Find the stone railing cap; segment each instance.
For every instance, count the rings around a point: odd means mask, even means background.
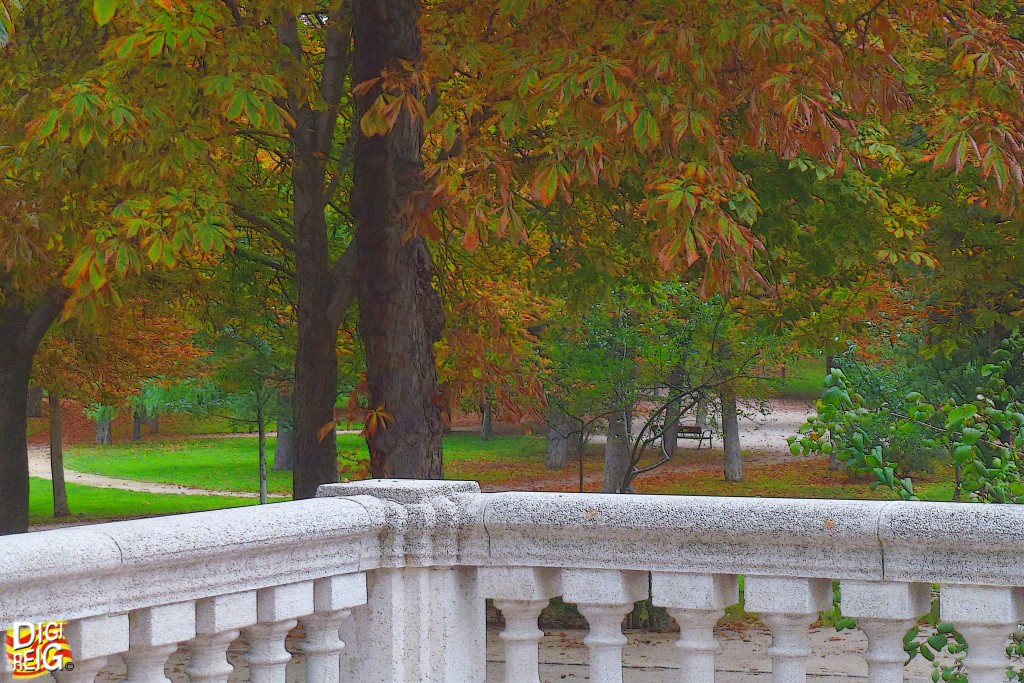
[[[391,479],[372,479],[350,482],[320,485],[316,494],[316,498],[360,496],[364,495],[378,498],[401,504],[410,504],[421,503],[437,497],[452,499],[461,495],[480,493],[479,483],[472,481],[426,480]]]

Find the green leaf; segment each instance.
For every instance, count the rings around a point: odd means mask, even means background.
[[[102,26],[110,22],[113,18],[117,9],[117,0],[94,0],[93,5],[93,15],[98,25]]]
[[[971,427],[965,427],[962,431],[963,442],[968,445],[972,446],[978,443],[983,435],[982,431]]]

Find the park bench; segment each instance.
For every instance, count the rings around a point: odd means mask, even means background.
[[[712,431],[706,428],[702,428],[696,425],[680,425],[677,436],[681,439],[697,440],[698,444],[697,449],[701,448],[706,438],[710,449],[712,442]]]

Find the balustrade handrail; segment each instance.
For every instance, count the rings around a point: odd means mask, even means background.
[[[318,499],[43,531],[0,539],[0,616],[10,622],[61,615],[69,619],[104,612],[120,612],[175,599],[187,599],[353,571],[406,566],[536,566],[724,573],[1007,586],[1024,584],[1024,508],[946,503],[513,492],[481,494],[474,483],[442,482],[434,489],[409,481],[409,496],[400,501],[378,498],[380,481],[325,486]]]
[[[942,503],[509,492],[482,494],[475,482],[374,480],[323,486],[311,500],[52,530],[0,538],[0,624],[68,620],[76,661],[75,680],[92,681],[113,654],[125,658],[131,683],[163,681],[163,665],[181,643],[191,643],[189,674],[196,681],[227,681],[226,649],[242,632],[250,647],[247,658],[253,682],[283,681],[291,658],[284,640],[299,621],[303,623],[306,681],[481,683],[486,669],[483,598],[491,598],[506,616],[506,682],[533,683],[538,666],[536,618],[552,596],[576,604],[590,623],[591,681],[621,682],[622,616],[648,595],[681,623],[681,669],[693,672],[690,681],[714,681],[714,625],[726,606],[739,600],[737,575],[746,575],[746,607],[761,614],[776,639],[770,649],[776,681],[801,680],[807,662],[806,628],[834,603],[831,579],[841,580],[843,614],[854,616],[873,644],[865,655],[873,681],[902,681],[902,635],[930,607],[929,584],[941,584],[942,618],[954,620],[971,645],[966,662],[974,683],[1002,681],[1006,633],[1024,616],[1024,507]],[[11,681],[6,660],[0,656],[0,683]]]

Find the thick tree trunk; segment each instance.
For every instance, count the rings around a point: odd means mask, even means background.
[[[32,355],[13,353],[0,339],[0,415],[0,535],[27,531],[29,485],[27,447],[27,402],[29,378],[31,374]]]
[[[481,430],[480,435],[482,441],[489,441],[493,433],[493,422],[492,409],[489,401],[485,401],[480,404],[481,416]]]
[[[257,410],[259,463],[259,492],[260,504],[267,504],[268,500],[267,473],[266,430],[266,414],[264,400],[257,392],[256,398]]]
[[[326,224],[322,210],[315,210],[314,199],[305,192],[311,180],[295,184],[296,215],[307,214],[306,223],[323,223],[317,227],[303,227],[303,234],[309,233],[308,239],[316,245],[309,248],[300,247],[296,261],[299,284],[298,295],[298,323],[299,333],[295,369],[296,379],[293,400],[295,431],[294,440],[295,456],[293,482],[293,492],[296,499],[314,497],[318,485],[336,482],[338,478],[337,452],[332,439],[321,437],[322,430],[334,420],[334,409],[337,398],[337,352],[338,324],[323,314],[333,293],[329,275],[329,259]]]
[[[571,457],[580,457],[583,452],[583,430],[581,421],[556,408],[550,408],[548,420],[548,440],[545,464],[547,468],[558,470],[563,469]]]
[[[31,311],[9,299],[0,308],[0,535],[26,532],[28,528],[29,489],[27,442],[27,403],[29,384],[34,359],[43,336],[60,313],[68,294],[60,287],[47,292]]]
[[[340,322],[352,299],[347,291],[353,268],[352,260],[344,258],[332,265],[330,254],[329,231],[325,211],[335,184],[330,182],[327,170],[332,151],[338,116],[338,106],[348,72],[351,37],[341,9],[328,16],[322,79],[318,93],[306,94],[304,82],[294,83],[292,114],[296,124],[291,131],[294,165],[292,173],[296,264],[298,337],[295,367],[295,385],[292,399],[294,439],[293,495],[295,499],[313,498],[319,485],[338,481],[338,456],[334,440],[320,436],[333,420],[337,395],[337,341]],[[300,20],[286,11],[277,32],[286,56],[286,71],[299,74],[306,68],[299,27]]]
[[[28,392],[27,413],[27,417],[37,418],[42,417],[43,391],[43,387],[35,384],[30,384]]]
[[[365,349],[370,408],[385,413],[383,425],[368,437],[372,476],[429,479],[442,477],[442,398],[437,382],[434,344],[441,338],[444,325],[444,310],[432,284],[433,263],[425,238],[416,235],[419,222],[432,219],[423,199],[422,157],[423,121],[403,109],[391,131],[370,137],[356,131],[354,184],[350,204],[356,223],[360,333]],[[423,57],[418,22],[420,15],[420,0],[353,0],[354,83],[361,83],[380,76],[384,68],[401,74],[409,63],[418,64]],[[356,121],[360,120],[381,93],[379,85],[356,97]]]
[[[277,421],[277,434],[273,470],[288,471],[293,470],[295,461],[294,432],[292,412],[292,402],[291,395],[279,396],[276,407]]]
[[[58,389],[51,388],[48,392],[49,418],[50,464],[55,517],[64,517],[70,514],[64,475],[62,428],[62,410],[60,393]]]
[[[723,442],[724,454],[724,468],[725,480],[729,482],[743,482],[743,466],[739,431],[737,397],[732,385],[726,384],[721,388]]]
[[[108,417],[101,417],[96,420],[95,431],[95,443],[99,445],[109,445],[113,443],[112,438],[112,420]]]
[[[609,415],[608,420],[607,440],[605,450],[603,493],[617,493],[621,492],[630,468],[630,446],[628,413],[624,410],[615,410]]]

